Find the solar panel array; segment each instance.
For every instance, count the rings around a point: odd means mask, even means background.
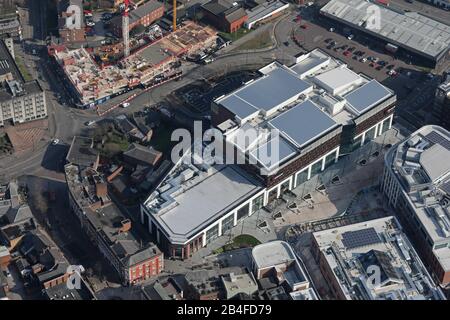
[[[362,230],[352,231],[346,232],[342,234],[342,242],[347,249],[352,249],[371,245],[376,244],[381,242],[381,240],[374,228],[367,228]]]
[[[431,132],[425,136],[426,139],[435,144],[439,144],[445,148],[450,151],[450,141],[445,137],[434,131],[432,132]]]

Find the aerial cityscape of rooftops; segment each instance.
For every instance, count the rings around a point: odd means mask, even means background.
[[[276,300],[450,300],[450,0],[0,0],[0,300],[263,300],[267,303]]]

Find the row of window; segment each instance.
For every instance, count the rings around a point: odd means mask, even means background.
[[[206,232],[206,243],[209,243],[219,237],[219,225],[218,223]],[[221,234],[229,230],[234,227],[234,213],[222,220],[222,230]],[[237,210],[236,215],[237,221],[246,218],[250,213],[250,203],[248,203],[243,206]],[[252,207],[251,214],[262,208],[264,204],[264,194],[262,194],[252,200]]]

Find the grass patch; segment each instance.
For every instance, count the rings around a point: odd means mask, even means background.
[[[235,41],[239,39],[245,35],[250,33],[253,30],[249,30],[245,28],[241,28],[235,32],[231,33],[223,32],[219,32],[219,35],[223,38],[227,40]]]
[[[21,59],[17,56],[16,55],[15,60],[16,64],[20,71],[25,81],[29,81],[33,80],[33,79],[28,70]]]
[[[251,248],[257,245],[261,244],[261,242],[253,236],[245,234],[243,234],[234,238],[232,242],[221,247],[213,251],[213,254],[219,254],[224,252],[242,248]]]
[[[235,49],[238,50],[250,50],[261,49],[266,48],[271,46],[272,44],[271,32],[270,29],[267,29],[253,37]]]
[[[110,159],[114,158],[122,152],[128,149],[129,143],[127,137],[123,134],[116,130],[112,124],[103,124],[94,130],[94,136],[95,148],[99,151],[101,156]]]

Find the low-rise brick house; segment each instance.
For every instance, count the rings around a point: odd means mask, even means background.
[[[164,12],[164,4],[155,0],[150,0],[136,9],[129,12],[129,31],[139,25],[146,27],[150,25],[155,21],[163,16]],[[116,16],[111,20],[110,24],[110,28],[113,33],[118,37],[122,37],[122,16]]]
[[[246,12],[240,5],[235,2],[230,1],[226,0],[213,0],[201,6],[203,10],[206,19],[218,29],[225,32],[235,32],[242,27],[247,20],[248,16]]]

